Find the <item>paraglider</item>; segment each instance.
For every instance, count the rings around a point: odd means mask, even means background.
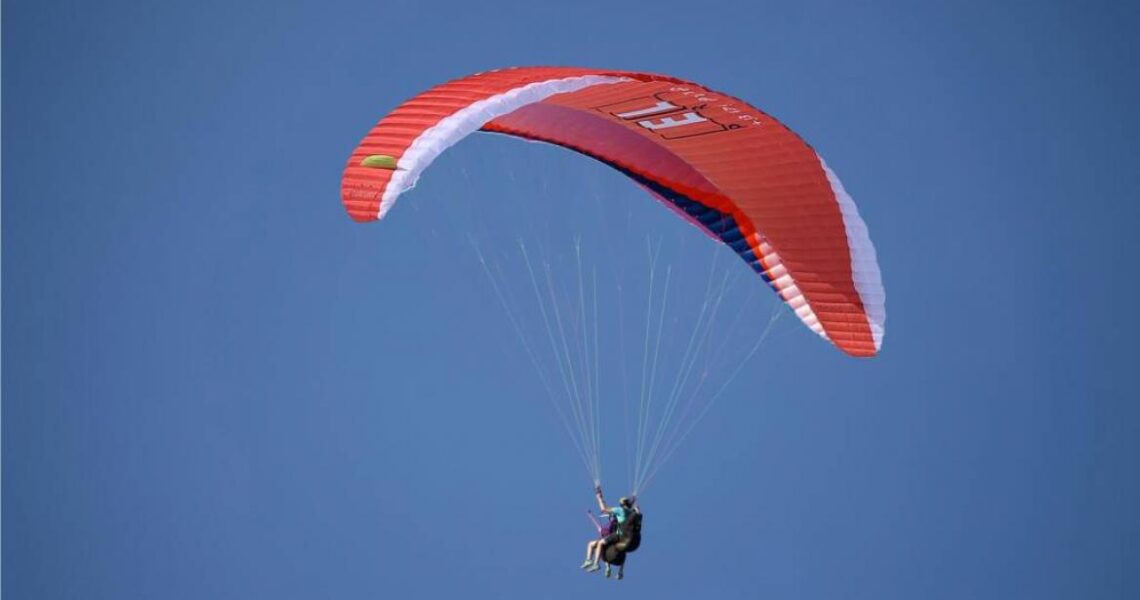
[[[472,133],[483,131],[555,145],[594,158],[630,178],[663,205],[744,260],[809,329],[848,355],[869,358],[879,353],[885,332],[885,295],[874,245],[853,200],[838,178],[813,148],[783,124],[746,102],[686,80],[654,73],[567,67],[521,67],[489,71],[443,83],[403,103],[377,123],[350,155],[341,182],[342,203],[352,218],[360,222],[382,219],[442,152]],[[626,555],[639,547],[642,515],[634,500],[657,469],[652,467],[664,424],[641,459],[648,435],[638,440],[638,456],[631,496],[608,508],[601,496],[596,409],[586,415],[578,405],[576,446],[592,476],[603,515],[611,518],[612,530],[595,521],[600,537],[589,544],[583,569],[598,570],[600,561],[618,568],[618,578],[623,578]],[[570,361],[569,352],[553,349],[559,360]],[[598,401],[587,387],[587,402]],[[741,352],[741,366],[752,354]]]

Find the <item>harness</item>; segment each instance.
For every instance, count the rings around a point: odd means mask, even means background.
[[[617,545],[617,549],[627,553],[632,552],[638,549],[640,545],[641,539],[642,513],[637,509],[628,517],[621,530],[621,538]]]

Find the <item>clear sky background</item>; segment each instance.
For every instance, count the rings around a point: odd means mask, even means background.
[[[1137,4],[1124,2],[789,3],[401,2],[72,2],[15,0],[3,5],[3,582],[5,598],[580,598],[598,594],[643,598],[1126,598],[1140,596],[1140,408],[1134,388],[1138,161]],[[858,203],[878,249],[888,296],[887,338],[880,358],[850,360],[788,318],[645,495],[646,539],[620,585],[576,570],[589,530],[590,485],[498,306],[455,233],[465,228],[449,207],[551,202],[596,193],[650,225],[664,212],[630,183],[573,154],[486,135],[451,150],[382,224],[356,225],[339,206],[339,178],[348,152],[385,111],[438,82],[492,67],[561,64],[666,72],[744,97],[797,130],[829,161]],[[622,492],[620,441],[606,440],[608,490]],[[586,226],[554,223],[551,236],[565,240]]]

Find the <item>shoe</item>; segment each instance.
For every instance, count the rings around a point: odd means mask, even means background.
[[[584,563],[579,567],[582,569],[586,569],[591,565],[593,564],[593,561],[589,559],[586,559]]]
[[[617,581],[618,580],[622,580],[624,578],[624,574],[623,571],[619,570],[616,576]]]
[[[594,572],[599,570],[600,566],[596,563],[591,563],[591,565],[584,570],[587,572]]]
[[[608,564],[605,570],[604,575],[607,579],[611,577],[611,569],[609,565]]]

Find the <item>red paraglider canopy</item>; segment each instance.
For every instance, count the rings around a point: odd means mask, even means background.
[[[528,67],[490,71],[444,83],[402,104],[378,123],[350,156],[342,181],[342,200],[351,217],[361,222],[383,218],[400,194],[412,187],[422,172],[443,150],[475,131],[483,130],[559,145],[599,159],[626,174],[710,235],[730,246],[767,281],[808,327],[852,356],[874,356],[881,346],[885,321],[885,296],[874,248],[852,199],[826,164],[798,135],[765,113],[735,98],[680,79],[648,73],[560,67]]]

